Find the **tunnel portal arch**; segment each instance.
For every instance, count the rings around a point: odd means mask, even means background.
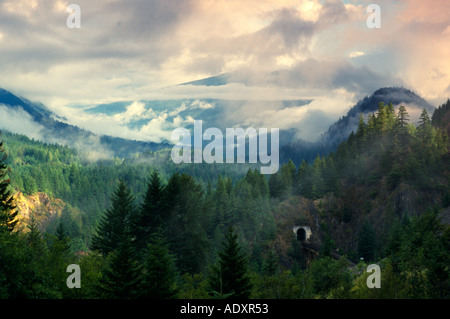
[[[312,234],[310,227],[306,226],[294,226],[293,229],[295,235],[298,241],[303,242],[308,242]]]

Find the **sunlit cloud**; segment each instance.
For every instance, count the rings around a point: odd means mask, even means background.
[[[361,51],[354,51],[350,53],[349,56],[350,58],[354,58],[359,57],[365,55],[365,53]]]
[[[260,114],[256,105],[249,112],[236,110],[236,118],[245,124],[256,120],[267,125],[266,117],[287,128],[298,126],[313,113],[317,120],[324,113],[326,123],[340,116],[362,97],[383,86],[404,86],[413,90],[435,105],[443,102],[449,97],[450,79],[450,1],[434,0],[432,4],[419,0],[380,1],[382,29],[369,29],[366,24],[367,15],[366,8],[372,1],[270,0],[266,1],[210,0],[163,0],[126,2],[117,0],[77,1],[81,8],[82,26],[79,30],[68,29],[66,25],[68,1],[60,0],[8,0],[0,2],[0,86],[33,100],[40,101],[72,123],[81,125],[91,130],[134,139],[163,139],[167,129],[192,120],[178,115],[187,105],[160,114],[146,108],[141,101],[155,99],[199,99],[210,98],[253,101],[257,100],[310,99],[314,101],[306,107],[289,110],[269,109]],[[70,105],[90,106],[117,101],[133,101],[124,113],[109,117],[99,114],[78,114]],[[229,84],[218,86],[177,85],[220,74],[229,74]],[[132,130],[125,124],[140,118],[152,119],[152,124]],[[201,108],[214,108],[212,104],[198,102]]]

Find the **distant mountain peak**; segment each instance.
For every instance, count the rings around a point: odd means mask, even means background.
[[[179,84],[180,85],[185,85],[206,86],[220,86],[228,84],[231,76],[229,73],[225,73],[221,74],[197,80],[192,81]]]
[[[380,102],[387,104],[392,103],[395,107],[402,104],[421,109],[426,109],[430,114],[434,111],[435,107],[430,104],[424,99],[411,90],[401,87],[384,87],[377,90],[370,96],[365,97],[349,110],[347,114],[334,123],[322,137],[322,144],[327,147],[332,147],[337,145],[346,140],[351,132],[356,130],[360,114],[367,115],[377,111]]]

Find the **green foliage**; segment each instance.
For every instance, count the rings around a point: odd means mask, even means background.
[[[192,177],[186,174],[175,173],[170,179],[165,189],[165,203],[167,218],[167,225],[165,232],[169,241],[171,250],[176,257],[178,270],[182,273],[188,272],[195,273],[201,271],[204,263],[206,250],[208,244],[206,231],[208,227],[208,215],[204,210],[202,203],[203,197],[203,191],[200,185],[198,185]]]
[[[302,270],[306,268],[306,261],[305,257],[303,253],[303,249],[301,244],[296,238],[292,240],[291,248],[288,251],[288,256],[292,258],[293,262],[292,270],[291,270],[293,274],[296,274]]]
[[[0,222],[3,226],[0,236],[0,298],[321,298],[449,298],[450,230],[439,222],[437,209],[424,213],[417,208],[417,217],[410,218],[396,210],[384,223],[392,226],[379,233],[368,223],[362,225],[352,256],[379,264],[382,272],[382,289],[367,289],[365,264],[360,264],[358,269],[352,269],[342,260],[337,261],[331,258],[334,242],[326,229],[319,258],[307,263],[299,241],[294,241],[291,248],[282,247],[294,263],[293,268],[287,269],[273,248],[279,238],[274,207],[282,200],[290,203],[294,194],[314,200],[329,195],[334,196],[341,205],[336,211],[333,207],[322,213],[350,229],[361,223],[366,213],[373,213],[373,204],[386,193],[398,191],[405,185],[433,196],[433,202],[448,206],[448,138],[446,134],[445,111],[435,112],[432,118],[423,110],[417,127],[409,123],[406,108],[401,106],[396,115],[392,105],[381,103],[376,114],[369,115],[366,121],[360,116],[357,131],[328,156],[317,155],[311,163],[303,161],[297,169],[291,160],[282,165],[279,171],[268,178],[254,168],[226,171],[231,166],[154,164],[166,161],[165,153],[142,154],[130,159],[119,159],[89,163],[68,147],[40,143],[19,135],[5,133],[7,159],[0,143]],[[14,231],[15,210],[11,194],[17,190],[30,194],[40,191],[67,203],[61,215],[51,220],[45,230],[33,219],[27,231]],[[78,263],[82,269],[82,289],[68,289],[65,284],[67,264]],[[368,190],[368,194],[361,194],[361,189]],[[363,212],[354,208],[363,207]]]
[[[365,261],[369,262],[375,260],[375,254],[376,242],[375,231],[370,222],[365,221],[359,234],[358,247],[358,251],[359,257],[362,257]]]
[[[151,238],[146,251],[143,278],[143,293],[142,297],[152,299],[164,299],[173,298],[176,293],[175,283],[176,275],[175,261],[169,250],[168,245],[160,232],[158,232],[151,235]]]
[[[250,297],[252,286],[248,273],[248,266],[246,257],[242,252],[242,250],[237,241],[238,237],[230,226],[223,243],[223,248],[219,253],[219,259],[217,264],[212,267],[209,281],[211,292],[215,292],[217,296],[235,299],[245,299]]]
[[[135,237],[137,242],[136,244],[139,250],[144,248],[149,237],[152,233],[156,232],[158,228],[163,227],[167,221],[163,205],[164,187],[157,171],[156,170],[152,172],[145,197],[135,224],[132,231]]]
[[[380,268],[381,272],[380,276],[381,280],[381,288],[367,288],[367,279],[370,274],[366,271],[368,264],[364,263],[358,264],[358,274],[353,281],[353,286],[350,291],[350,298],[365,299],[403,299],[407,297],[405,292],[406,290],[406,286],[402,279],[394,270],[390,260],[389,259],[385,259],[380,262]]]
[[[207,278],[201,273],[192,275],[186,272],[180,279],[178,298],[183,299],[210,299],[211,297],[208,292],[209,283]]]
[[[301,272],[294,274],[290,271],[283,271],[273,275],[263,275],[253,274],[252,279],[254,287],[252,294],[252,298],[261,299],[300,299],[313,298],[314,296],[310,274],[306,272]]]
[[[135,259],[135,253],[131,244],[130,241],[125,238],[119,244],[116,250],[115,250],[108,255],[108,264],[102,272],[98,287],[98,295],[100,298],[111,299],[132,299],[140,297],[142,294],[142,277],[141,266]]]
[[[279,268],[279,259],[273,249],[270,249],[267,254],[265,260],[263,270],[264,274],[271,276],[275,275],[278,272]]]
[[[9,188],[10,180],[6,178],[9,171],[6,163],[5,165],[7,156],[4,154],[3,141],[0,141],[0,232],[4,231],[8,231],[10,232],[14,231],[15,226],[18,221],[18,211],[14,209],[16,208],[13,203],[13,197],[11,193]]]
[[[338,195],[342,193],[340,185],[351,183],[381,184],[385,182],[392,191],[403,182],[408,183],[420,189],[436,189],[435,184],[429,182],[441,177],[440,173],[443,168],[443,155],[448,152],[448,138],[445,132],[433,126],[426,109],[422,111],[417,128],[408,123],[409,116],[404,106],[400,106],[396,115],[392,104],[387,105],[380,103],[377,114],[370,114],[366,123],[361,114],[356,133],[351,133],[347,141],[339,145],[335,153],[331,153],[325,158],[318,155],[311,165],[303,161],[294,174],[292,189],[295,193],[311,199],[317,199],[332,191]],[[284,200],[289,196],[291,188],[288,187],[291,176],[286,172],[293,172],[290,163],[283,165],[278,173],[271,176],[269,182],[271,196]],[[385,181],[381,179],[387,177]]]
[[[97,232],[94,236],[92,242],[92,249],[97,250],[103,254],[107,254],[118,249],[118,246],[123,242],[128,240],[131,236],[131,231],[136,213],[136,209],[134,205],[134,198],[124,182],[120,181],[114,194],[112,201],[112,207],[108,210],[100,221]]]
[[[339,261],[334,260],[330,257],[324,257],[313,261],[308,271],[311,277],[313,290],[317,294],[322,298],[330,297],[335,298],[349,298],[352,285],[352,279],[351,275],[346,268],[345,260]]]

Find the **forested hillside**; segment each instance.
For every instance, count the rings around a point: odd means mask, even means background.
[[[267,178],[253,167],[226,165],[195,164],[178,167],[169,161],[167,151],[158,151],[124,159],[91,163],[84,161],[72,148],[45,144],[15,134],[3,133],[4,148],[0,155],[7,154],[8,158],[0,158],[0,197],[0,246],[0,296],[4,298],[318,298],[450,298],[450,228],[440,220],[447,213],[450,204],[449,145],[444,123],[448,112],[448,103],[437,110],[432,120],[424,109],[417,126],[410,123],[404,106],[396,113],[391,104],[380,103],[377,113],[360,119],[358,129],[330,155],[316,158],[311,164],[304,160],[297,168],[291,160],[284,164],[277,173]],[[64,207],[50,223],[44,222],[43,215],[29,212],[29,221],[23,230],[16,221],[22,217],[10,196],[20,190],[26,197],[45,192],[53,206]],[[311,240],[321,246],[318,257],[312,260],[305,255],[291,228],[297,225],[308,225],[312,231]],[[381,266],[383,289],[367,289],[365,268],[371,262]],[[80,290],[66,287],[67,264],[79,264],[83,272]],[[358,265],[350,268],[344,258],[337,260],[331,258],[331,251],[336,251]]]

